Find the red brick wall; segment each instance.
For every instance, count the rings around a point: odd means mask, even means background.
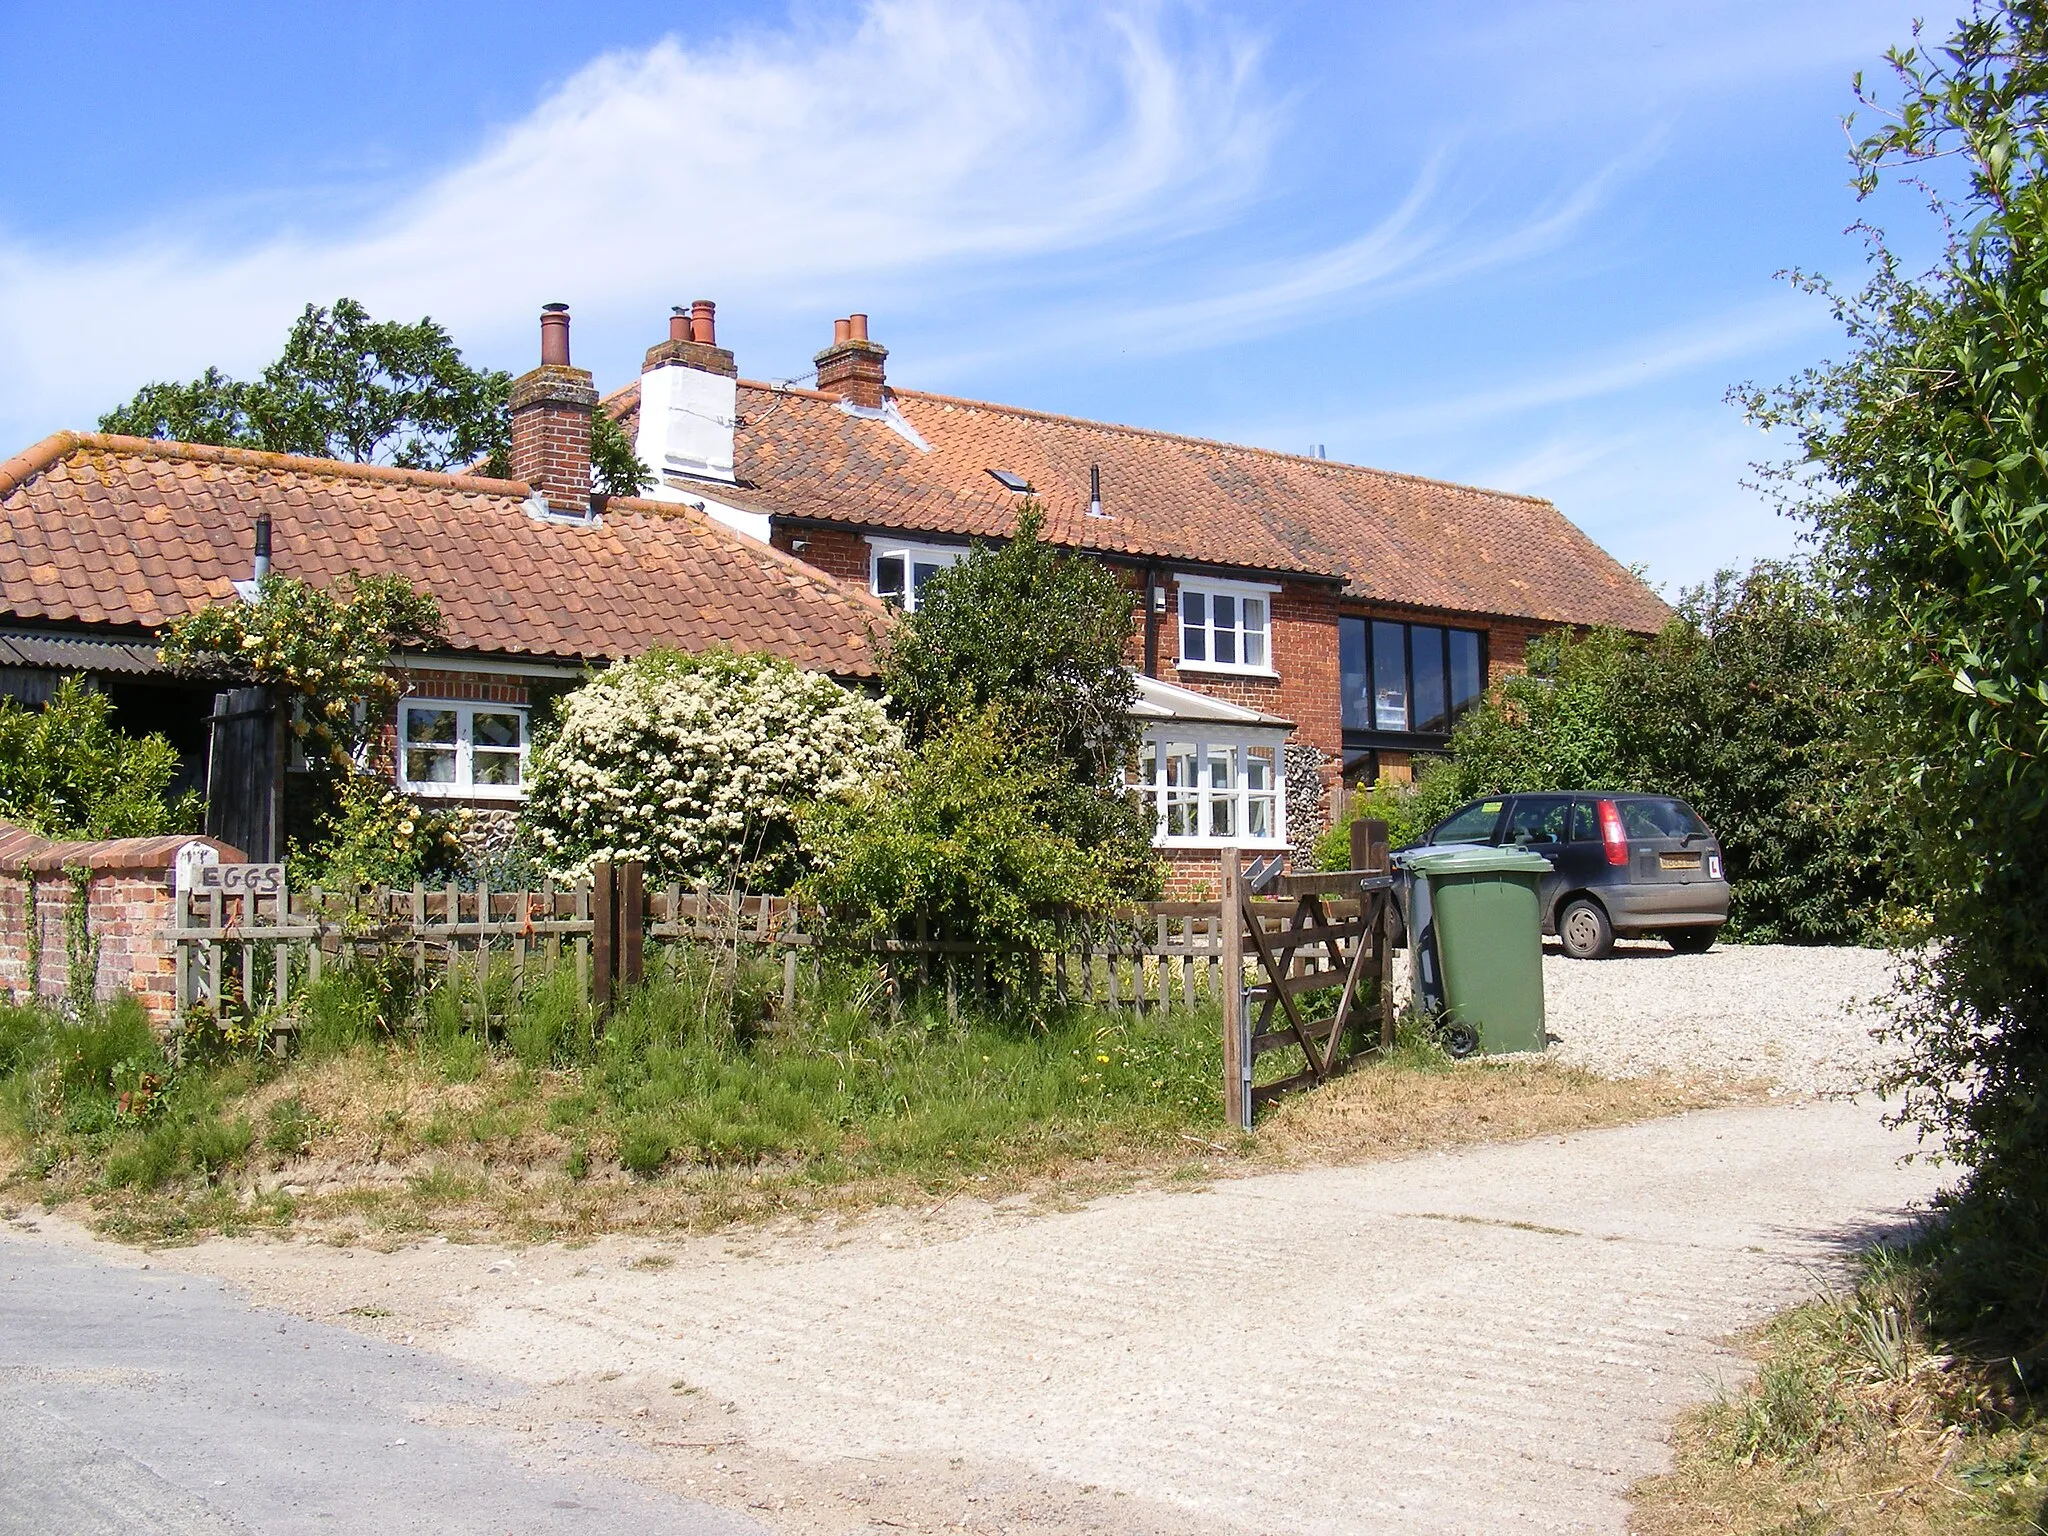
[[[863,535],[838,529],[790,529],[777,523],[772,529],[771,542],[774,547],[797,556],[833,577],[866,591],[870,580],[868,545]],[[803,542],[806,547],[799,551],[794,545]]]
[[[173,946],[162,937],[173,916],[169,871],[98,873],[88,886],[88,931],[100,943],[94,994],[107,999],[125,990],[138,993],[154,1026],[167,1029],[175,1015]],[[27,1001],[30,982],[28,927],[32,920],[41,932],[40,997],[55,1002],[67,994],[70,977],[66,940],[77,888],[63,871],[42,875],[34,882],[36,911],[28,913],[29,883],[17,869],[0,875],[0,984],[10,996]]]
[[[1342,751],[1338,635],[1338,603],[1336,589],[1328,584],[1283,582],[1271,598],[1271,653],[1276,679],[1179,670],[1179,584],[1169,577],[1168,611],[1159,620],[1160,677],[1195,691],[1274,714],[1296,722],[1295,742],[1309,744],[1334,757]]]

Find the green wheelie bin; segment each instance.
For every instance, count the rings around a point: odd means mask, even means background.
[[[1540,855],[1521,850],[1468,845],[1419,851],[1405,857],[1410,876],[1409,918],[1416,996],[1425,1008],[1442,1016],[1445,1043],[1453,1054],[1541,1051],[1546,1045],[1539,888],[1551,865]]]

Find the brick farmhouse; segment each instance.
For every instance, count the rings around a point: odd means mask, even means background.
[[[1314,836],[1341,781],[1407,773],[1412,754],[1438,748],[1490,678],[1520,665],[1529,636],[1560,625],[1655,630],[1669,615],[1661,601],[1545,501],[1275,452],[895,388],[861,314],[837,321],[811,387],[745,381],[717,337],[711,303],[676,310],[638,380],[604,397],[570,360],[567,309],[543,312],[541,363],[512,386],[512,479],[442,474],[97,434],[61,433],[0,464],[0,693],[36,703],[66,674],[83,673],[112,696],[125,726],[167,733],[203,784],[213,690],[163,673],[153,639],[167,622],[201,604],[231,601],[252,570],[254,528],[266,519],[275,571],[323,584],[351,573],[401,573],[435,596],[447,622],[446,650],[392,659],[404,693],[389,728],[396,781],[410,793],[504,811],[517,806],[535,698],[608,661],[658,645],[768,650],[855,684],[874,675],[873,638],[973,541],[1006,538],[1026,498],[1043,507],[1049,539],[1108,563],[1129,584],[1139,619],[1132,652],[1149,739],[1137,773],[1158,808],[1159,846],[1190,876],[1227,843],[1279,853]],[[623,425],[657,483],[639,498],[592,494],[591,421],[600,409]]]

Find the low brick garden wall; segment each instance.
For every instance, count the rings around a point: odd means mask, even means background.
[[[128,990],[139,996],[154,1025],[167,1029],[175,1014],[173,948],[164,935],[171,922],[176,865],[180,851],[195,842],[215,850],[221,862],[243,862],[242,852],[218,841],[181,836],[90,841],[54,841],[0,822],[0,986],[11,999],[58,1001],[78,987],[106,1000]]]

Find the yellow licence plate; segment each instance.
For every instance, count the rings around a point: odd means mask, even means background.
[[[1664,852],[1659,854],[1659,867],[1663,870],[1697,870],[1701,868],[1702,858],[1698,852]]]

